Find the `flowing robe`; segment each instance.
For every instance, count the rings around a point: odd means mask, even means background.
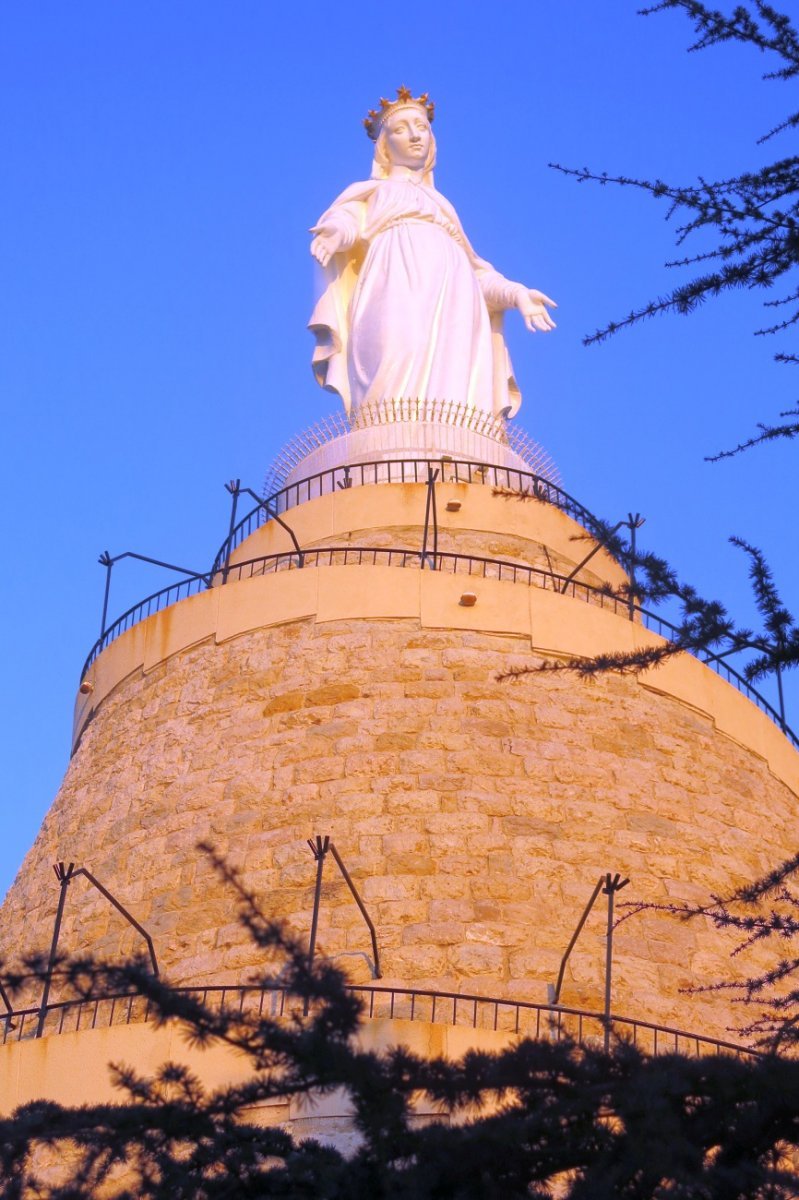
[[[502,332],[502,312],[515,305],[519,285],[511,283],[475,254],[451,205],[433,186],[410,176],[357,183],[342,192],[314,229],[334,229],[342,235],[341,247],[326,269],[326,287],[308,323],[317,340],[312,367],[320,385],[340,395],[347,413],[362,405],[380,401],[419,400],[449,402],[499,415],[515,415],[521,401]]]

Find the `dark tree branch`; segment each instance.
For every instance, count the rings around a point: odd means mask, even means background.
[[[766,442],[783,439],[792,439],[799,435],[799,421],[770,426],[762,423],[758,423],[759,434],[740,443],[730,450],[720,451],[715,455],[707,457],[706,461],[716,462],[726,458],[734,457],[743,451]],[[779,414],[784,417],[795,415],[799,416],[799,410],[789,410]]]

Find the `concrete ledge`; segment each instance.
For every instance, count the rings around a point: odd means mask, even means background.
[[[214,634],[217,644],[255,628],[277,625],[290,621],[315,616],[318,604],[318,569],[303,569],[250,578],[215,590],[221,596],[217,627],[209,632]]]
[[[110,1063],[132,1064],[141,1075],[153,1074],[167,1061],[184,1064],[200,1077],[207,1090],[243,1082],[253,1075],[248,1057],[218,1043],[202,1049],[190,1045],[182,1029],[173,1025],[158,1029],[152,1024],[132,1024],[99,1028],[0,1045],[0,1115],[6,1116],[23,1104],[44,1098],[65,1105],[120,1103],[125,1094],[113,1085]],[[400,1044],[424,1058],[443,1056],[456,1059],[472,1049],[498,1051],[517,1039],[512,1034],[419,1021],[381,1019],[363,1022],[357,1041],[365,1049],[379,1051]],[[337,1092],[312,1100],[278,1098],[258,1105],[262,1123],[273,1124],[295,1119],[324,1122],[325,1118],[346,1116],[350,1113],[345,1095]]]

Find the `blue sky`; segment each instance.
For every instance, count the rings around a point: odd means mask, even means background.
[[[236,477],[258,490],[280,445],[333,407],[310,376],[307,324],[315,290],[307,229],[344,185],[369,175],[370,146],[360,123],[367,109],[402,83],[429,92],[437,104],[438,186],[453,202],[477,251],[507,275],[543,289],[559,301],[557,333],[530,337],[512,314],[508,323],[512,356],[525,399],[519,421],[555,458],[567,489],[595,512],[615,521],[632,509],[648,518],[641,540],[670,558],[683,575],[751,621],[745,561],[725,540],[737,533],[765,549],[787,598],[797,597],[795,451],[789,444],[760,449],[732,462],[709,466],[702,456],[733,443],[796,402],[796,375],[770,361],[776,342],[751,336],[762,316],[757,296],[729,296],[689,318],[661,318],[592,349],[582,348],[581,336],[669,287],[673,237],[663,206],[633,192],[577,184],[548,169],[549,161],[680,181],[729,175],[790,152],[786,142],[754,145],[790,108],[785,85],[760,82],[766,64],[755,52],[732,46],[689,55],[690,25],[679,13],[639,18],[634,1],[412,5],[217,3],[7,1],[0,15],[0,157],[0,395],[3,404],[4,628],[7,669],[1,722],[5,738],[0,893],[9,885],[55,793],[67,763],[72,705],[82,660],[98,633],[104,579],[96,555],[131,549],[202,570],[227,532],[226,480]],[[123,563],[115,573],[110,615],[169,581],[153,571]],[[788,687],[789,719],[799,726],[799,688]]]

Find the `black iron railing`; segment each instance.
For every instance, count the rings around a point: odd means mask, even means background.
[[[602,1012],[451,992],[355,984],[348,989],[361,1000],[365,1020],[386,1019],[427,1022],[557,1041],[571,1040],[581,1046],[602,1047],[606,1025]],[[147,999],[137,994],[126,993],[90,999],[67,1001],[48,1005],[41,1035],[45,1036],[148,1022],[156,1013]],[[741,1057],[757,1056],[759,1052],[740,1044],[634,1018],[612,1015],[610,1021],[613,1036],[632,1043],[648,1054],[680,1053],[691,1056],[726,1053]],[[184,987],[173,989],[180,994],[193,997],[213,1011],[252,1020],[262,1016],[294,1019],[307,1011],[304,1002],[277,985],[273,987],[235,986]],[[37,1035],[40,1008],[18,1010],[1,1016],[2,1043],[32,1039]]]
[[[307,501],[351,487],[391,483],[427,483],[429,467],[441,472],[439,481],[485,485],[514,492],[524,492],[555,506],[593,533],[601,529],[601,524],[593,514],[560,487],[542,476],[516,469],[466,460],[457,460],[439,457],[430,459],[403,459],[366,462],[322,471],[286,486],[264,499],[267,505],[280,514]],[[238,546],[268,519],[263,505],[258,505],[242,518],[219,549],[212,568],[212,573],[222,570],[226,562]]]
[[[213,586],[302,567],[315,567],[359,565],[428,569],[541,587],[594,603],[628,617],[630,602],[612,597],[600,589],[543,569],[509,561],[449,552],[423,555],[421,551],[402,548],[360,547],[347,545],[304,550],[301,561],[296,553],[282,552],[230,564],[223,577],[221,572],[215,573]],[[182,599],[208,589],[207,577],[199,575],[171,585],[154,593],[130,608],[111,624],[93,646],[83,666],[81,678],[102,651],[118,637],[141,621]]]
[[[231,564],[225,574],[227,583],[299,568],[359,565],[434,570],[438,572],[524,584],[567,595],[630,619],[630,606],[628,598],[620,598],[602,589],[548,570],[506,560],[449,552],[423,555],[420,551],[402,548],[339,546],[328,546],[317,549],[302,550],[302,563],[296,553],[273,554]],[[104,648],[138,621],[207,586],[207,577],[200,576],[164,588],[133,607],[109,627],[93,647],[84,665],[82,677]],[[772,705],[720,656],[705,651],[701,660],[756,705],[780,728],[793,744],[799,748],[799,739]],[[661,616],[635,605],[632,615],[651,631],[667,639],[679,637],[679,628]],[[217,576],[217,585],[222,586],[222,574]]]
[[[86,671],[101,651],[122,634],[150,616],[169,607],[173,604],[209,588],[208,576],[199,574],[181,580],[155,592],[131,607],[105,629],[103,636],[93,646],[82,670],[81,679],[85,676]]]

